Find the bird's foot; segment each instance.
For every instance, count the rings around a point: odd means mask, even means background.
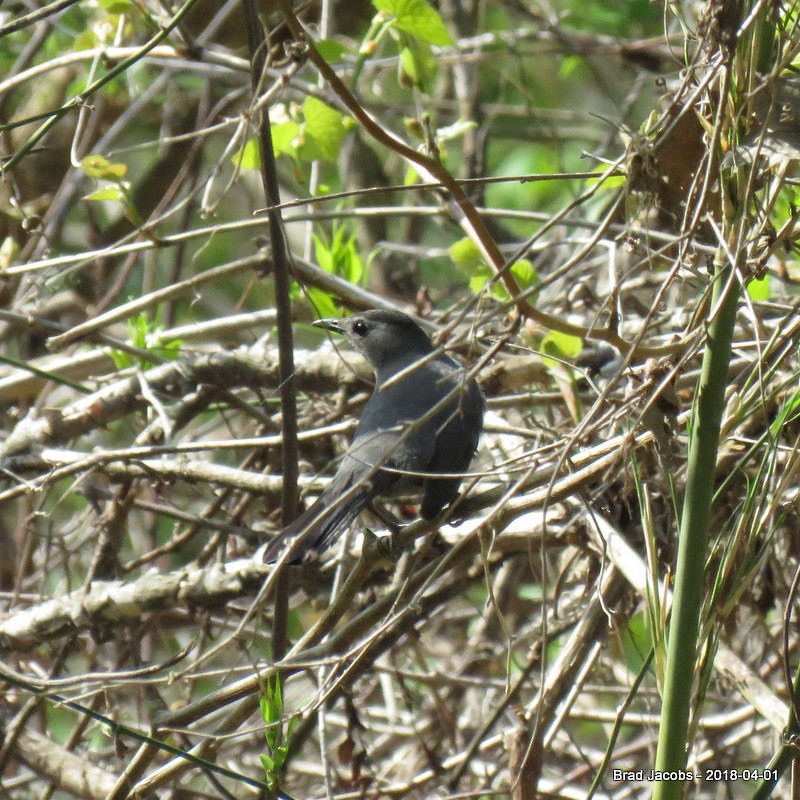
[[[398,536],[399,531],[395,530],[390,530],[389,536],[378,536],[371,530],[365,527],[363,552],[376,551],[382,556],[394,562],[398,561],[402,553],[402,550],[399,545]]]

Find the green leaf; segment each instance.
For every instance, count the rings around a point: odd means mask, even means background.
[[[148,315],[144,312],[140,312],[136,317],[128,321],[128,326],[129,338],[132,345],[138,348],[146,348],[147,344],[148,333],[151,329],[151,323],[149,322]]]
[[[105,157],[95,154],[91,154],[84,157],[81,161],[81,166],[88,177],[113,181],[118,181],[126,174],[127,168],[126,164],[109,162]]]
[[[315,42],[315,47],[325,61],[329,63],[335,63],[341,60],[343,55],[348,52],[348,48],[336,40],[328,39],[324,39]]]
[[[407,117],[403,121],[403,126],[407,134],[412,138],[419,142],[425,142],[425,131],[419,119]]]
[[[312,239],[314,243],[315,255],[316,260],[321,268],[330,274],[334,274],[334,261],[331,249],[318,234],[312,234]]]
[[[765,302],[770,300],[772,296],[770,276],[766,274],[763,278],[751,280],[747,285],[747,293],[751,300],[758,302]]]
[[[259,142],[254,138],[250,138],[231,158],[232,163],[239,168],[249,170],[257,170],[261,168],[261,160]],[[277,149],[273,143],[273,147],[277,154]]]
[[[307,291],[307,296],[315,311],[319,318],[327,318],[339,316],[339,310],[331,294],[315,287],[309,287]]]
[[[99,0],[99,4],[102,9],[111,14],[123,14],[133,10],[133,5],[131,0]]]
[[[289,749],[287,744],[283,744],[276,747],[273,754],[273,759],[276,765],[276,771],[280,770],[288,757]]]
[[[183,339],[178,338],[165,341],[159,336],[159,340],[158,349],[162,357],[171,360],[177,359],[180,355]]]
[[[339,276],[351,283],[358,284],[362,281],[365,271],[363,261],[358,251],[356,237],[350,234],[345,226],[341,226],[335,229],[330,246],[318,234],[313,234],[316,259],[321,268],[330,274]]]
[[[566,80],[573,76],[577,71],[585,66],[585,62],[582,56],[576,55],[563,57],[559,70],[559,77]]]
[[[469,275],[471,279],[470,287],[475,286],[478,290],[496,273],[489,266],[477,246],[472,239],[465,237],[452,244],[448,250],[451,259],[458,268]],[[531,262],[526,259],[520,259],[511,266],[510,270],[520,288],[524,290],[535,284],[539,281],[539,276]],[[504,297],[508,297],[503,288]],[[478,283],[477,278],[482,279]]]
[[[531,262],[526,259],[520,259],[510,267],[510,271],[515,278],[521,290],[526,289],[539,282],[539,276]]]
[[[290,738],[301,724],[301,718],[298,716],[292,716],[289,720],[287,728],[287,738]],[[288,746],[287,751],[288,753]]]
[[[271,688],[267,687],[261,697],[260,702],[262,717],[269,726],[280,719],[282,709],[279,697],[274,694]],[[267,736],[274,732],[271,728],[267,730]]]
[[[419,174],[413,166],[407,164],[403,179],[403,186],[412,186],[419,182],[420,178]]]
[[[424,42],[417,42],[410,40],[408,46],[401,48],[399,66],[401,73],[400,83],[404,84],[403,77],[409,82],[422,91],[427,91],[434,80],[437,68],[437,64],[429,45]]]
[[[364,262],[359,253],[355,236],[351,236],[345,246],[344,261],[342,272],[343,276],[349,282],[358,286],[364,280],[365,270]]]
[[[448,252],[455,265],[463,272],[469,276],[469,289],[474,294],[481,292],[489,281],[496,275],[495,270],[490,267],[472,239],[465,237],[452,244]],[[511,266],[510,270],[521,290],[525,290],[539,281],[539,276],[531,262],[525,259],[520,259]],[[501,300],[509,300],[509,294],[503,283],[499,279],[491,286],[491,295]]]
[[[581,352],[583,348],[583,341],[578,337],[557,331],[552,331],[546,335],[541,344],[540,350],[544,357],[543,362],[547,365],[551,366],[560,365],[562,361],[570,361],[575,359]]]
[[[262,718],[268,725],[272,720],[272,708],[269,700],[267,696],[267,692],[266,688],[259,698],[259,704]]]
[[[626,175],[612,175],[604,177],[600,176],[586,179],[585,183],[587,187],[602,184],[602,191],[610,191],[623,188],[626,184],[628,179]]]
[[[135,362],[134,358],[129,354],[127,352],[111,348],[108,348],[106,351],[118,371],[126,370],[134,366]]]
[[[335,274],[339,275],[349,282],[355,284],[360,284],[364,275],[364,265],[357,248],[356,236],[350,234],[347,227],[343,225],[335,228],[331,249],[333,257]]]
[[[468,285],[471,292],[474,294],[479,294],[495,275],[494,271],[487,265],[483,264],[476,269],[469,279]],[[508,294],[503,284],[498,281],[491,286],[491,294],[499,299],[503,300],[508,299]]]
[[[454,140],[463,137],[468,131],[477,127],[477,123],[471,120],[464,120],[460,119],[450,125],[438,128],[436,132],[436,140],[440,143]]]
[[[271,129],[273,148],[276,155],[288,155],[294,158],[298,158],[298,139],[300,132],[300,126],[297,122],[289,120],[271,125]]]
[[[448,253],[456,266],[462,270],[469,273],[483,266],[487,266],[485,261],[479,249],[472,239],[465,237],[453,243],[448,249]]]
[[[335,162],[346,134],[353,122],[323,102],[313,97],[307,97],[303,103],[304,122],[302,126],[302,134],[303,144],[298,149],[301,159],[310,160],[322,159]]]
[[[72,41],[72,49],[74,53],[93,48],[97,43],[97,36],[92,28],[81,31]]]
[[[163,339],[163,330],[157,321],[151,321],[146,312],[142,312],[135,317],[128,320],[128,336],[131,344],[140,350],[156,352],[161,358],[174,359],[179,356],[183,341],[179,339]],[[137,358],[126,352],[110,349],[109,354],[118,369],[128,368],[137,364],[143,369],[151,368],[155,363],[143,358]]]
[[[396,27],[432,45],[445,46],[452,45],[453,41],[439,13],[424,0],[373,0],[373,4],[378,10],[394,16]]]
[[[124,202],[126,198],[123,188],[118,185],[114,185],[99,189],[83,197],[84,200],[91,201],[101,201],[114,200]]]
[[[261,763],[265,773],[269,774],[274,772],[274,762],[272,758],[268,755],[262,753],[260,756]]]

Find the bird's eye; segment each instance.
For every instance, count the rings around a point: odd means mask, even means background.
[[[354,323],[353,327],[353,331],[360,336],[365,335],[367,331],[367,324],[363,320],[359,320]]]

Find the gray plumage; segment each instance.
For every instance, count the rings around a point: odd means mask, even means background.
[[[288,562],[297,563],[332,546],[372,499],[391,491],[401,479],[422,487],[421,517],[428,519],[435,517],[457,497],[463,473],[467,471],[475,451],[482,427],[485,401],[475,380],[467,380],[459,364],[447,355],[431,356],[435,349],[427,334],[409,317],[397,311],[373,310],[340,319],[319,320],[313,324],[344,335],[366,358],[375,373],[376,389],[366,404],[352,442],[332,480],[317,500],[268,545],[263,559],[270,564],[278,559],[285,546],[293,548]],[[403,473],[436,473],[444,477],[403,476]]]

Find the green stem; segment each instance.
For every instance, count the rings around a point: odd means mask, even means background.
[[[739,285],[723,247],[717,252],[712,308],[719,308],[710,324],[694,411],[690,438],[687,483],[679,536],[674,598],[669,629],[663,705],[655,765],[657,771],[685,770],[689,721],[693,691],[699,621],[703,598],[707,541],[721,424],[736,312],[739,296]],[[683,780],[655,781],[653,800],[676,800],[683,797]]]

